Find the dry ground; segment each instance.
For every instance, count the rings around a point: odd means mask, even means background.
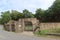
[[[0,24],[0,40],[60,40],[60,38],[55,38],[43,37],[39,37],[33,36],[33,34],[32,33],[28,33],[28,36],[25,32],[23,33],[17,33],[9,32],[2,30],[2,26]],[[25,34],[26,34],[26,35],[25,36]],[[32,35],[31,36],[31,34],[32,34]]]

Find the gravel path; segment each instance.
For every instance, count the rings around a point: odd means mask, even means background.
[[[58,38],[54,39],[45,37],[38,37],[32,36],[28,35],[30,36],[26,35],[22,35],[21,33],[17,33],[9,32],[2,30],[2,26],[0,26],[0,40],[60,40],[60,39],[56,39]]]

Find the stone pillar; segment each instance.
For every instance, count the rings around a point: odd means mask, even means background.
[[[22,20],[20,18],[19,20],[16,25],[17,25],[16,28],[17,28],[16,31],[18,32],[22,32]]]
[[[15,22],[15,32],[18,32],[18,22]]]
[[[24,31],[25,23],[24,24],[24,20],[23,18],[21,23],[22,27],[22,31]]]
[[[12,32],[11,24],[10,23],[9,30],[10,31]]]
[[[33,28],[33,33],[36,27],[36,24],[32,22]]]

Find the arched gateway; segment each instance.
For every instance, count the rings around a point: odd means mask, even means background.
[[[27,21],[23,22],[25,23],[24,31],[33,31],[33,26],[32,22]]]
[[[23,19],[19,19],[18,21],[11,21],[6,24],[5,23],[5,28],[10,31],[21,32],[28,31],[32,31],[33,33],[38,26],[39,22],[36,18],[21,18]],[[8,25],[10,26],[7,26]]]

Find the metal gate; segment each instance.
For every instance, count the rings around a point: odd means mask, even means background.
[[[10,25],[13,27],[11,27],[13,32],[15,32],[15,25],[14,24]]]
[[[24,30],[27,31],[33,31],[33,29],[32,22],[29,22],[25,21],[25,25]]]

